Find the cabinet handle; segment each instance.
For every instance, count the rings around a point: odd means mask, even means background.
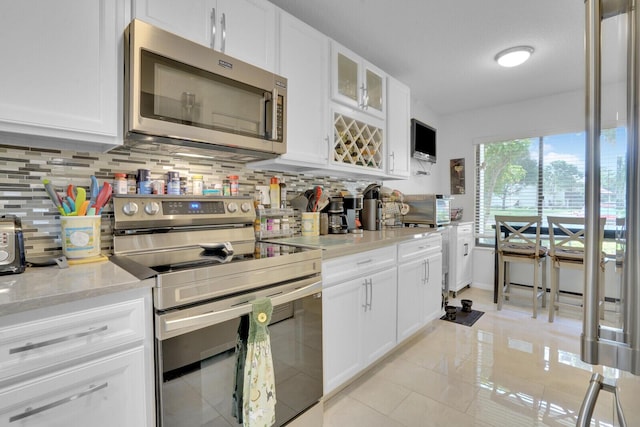
[[[216,22],[216,9],[212,8],[210,19],[211,21],[211,42],[210,47],[215,50],[215,42],[217,29]]]
[[[390,154],[391,160],[391,165],[390,169],[391,171],[395,171],[395,152],[391,152]]]
[[[464,245],[465,253],[464,251],[464,256],[467,256],[468,255],[468,251],[469,245],[470,244],[466,243]]]
[[[365,312],[368,311],[369,290],[368,283],[368,279],[365,279],[363,283],[363,285],[365,288],[365,301],[363,305],[361,306],[363,307]]]
[[[108,328],[107,324],[99,328],[91,329],[87,331],[52,339],[47,341],[43,341],[38,343],[27,343],[25,346],[13,348],[9,350],[9,354],[13,354],[31,350],[68,341],[72,339],[80,338],[101,332],[106,331]]]
[[[360,106],[361,109],[368,109],[368,99],[369,101],[368,91],[364,83],[361,87],[362,95]]]
[[[428,282],[430,278],[430,260],[426,260],[425,263],[425,267],[426,271],[425,272],[426,278],[425,282]]]
[[[221,23],[221,33],[222,31],[221,38],[221,50],[224,54],[226,46],[226,14],[222,12]]]
[[[42,406],[35,408],[27,407],[24,412],[13,416],[9,418],[9,422],[13,422],[21,420],[31,416],[70,402],[93,393],[104,388],[108,387],[108,381],[102,384],[97,386],[93,385],[93,384],[89,386],[87,390],[78,393],[58,400]]]
[[[372,280],[370,277],[369,282],[370,289],[369,300],[369,309],[372,310],[372,303],[373,289],[372,284],[373,286]]]
[[[374,260],[370,259],[367,259],[369,260],[360,261],[356,263],[358,266],[370,263]]]

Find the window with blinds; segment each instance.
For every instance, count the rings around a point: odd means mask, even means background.
[[[546,228],[546,216],[584,216],[585,204],[585,132],[525,138],[476,145],[476,228],[479,245],[494,245],[494,233],[495,215],[541,215]],[[603,130],[601,142],[601,215],[607,218],[605,229],[614,232],[619,218],[624,215],[625,207],[626,155],[626,133],[624,128]],[[612,241],[605,249],[611,254],[615,253],[615,245]]]

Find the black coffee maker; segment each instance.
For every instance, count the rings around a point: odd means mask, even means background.
[[[343,197],[339,196],[331,196],[327,212],[328,214],[328,230],[329,234],[344,234],[348,232],[347,218],[344,212],[344,201]]]

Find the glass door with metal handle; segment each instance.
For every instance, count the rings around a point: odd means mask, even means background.
[[[640,22],[635,0],[586,0],[586,106],[586,154],[585,225],[586,229],[585,248],[585,286],[583,328],[581,340],[581,358],[584,362],[603,365],[625,371],[640,376],[640,317],[637,312],[640,305],[639,281],[640,277],[640,267],[638,263],[640,252],[639,216],[640,212],[640,150],[638,138],[639,107],[639,60],[637,51],[640,46],[638,30]],[[621,315],[609,320],[601,320],[599,314],[600,294],[600,277],[599,273],[602,242],[598,238],[601,199],[600,141],[603,117],[611,112],[601,109],[610,93],[602,89],[605,73],[612,73],[611,64],[616,62],[602,59],[611,57],[610,50],[622,52],[626,62],[621,68],[624,72],[607,75],[617,82],[626,81],[626,111],[616,111],[616,117],[622,116],[620,127],[626,127],[627,134],[626,182],[625,206],[616,224],[621,230],[617,235],[616,269],[620,271],[620,297]],[[619,402],[616,383],[597,374],[592,379],[578,417],[577,426],[586,426],[590,424],[591,416],[600,390],[614,392],[620,426],[626,425]],[[627,35],[606,46],[612,28],[615,35]]]

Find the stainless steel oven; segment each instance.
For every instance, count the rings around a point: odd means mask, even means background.
[[[155,276],[154,308],[156,370],[158,421],[160,426],[240,426],[242,413],[234,396],[239,380],[236,361],[241,355],[235,345],[246,335],[247,316],[251,310],[251,301],[264,297],[270,298],[274,308],[269,328],[276,387],[276,426],[284,425],[299,417],[318,412],[306,410],[320,404],[323,392],[322,353],[322,317],[321,250],[254,241],[252,200],[238,197],[208,197],[204,198],[144,196],[119,196],[114,199],[114,261],[139,277]]]

